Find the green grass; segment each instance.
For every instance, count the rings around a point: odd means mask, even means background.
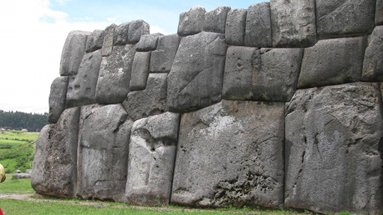
[[[34,193],[34,191],[31,186],[31,180],[29,179],[20,179],[14,180],[12,179],[12,175],[7,175],[7,179],[2,183],[0,185],[0,194],[27,194]]]
[[[34,150],[34,144],[33,144],[36,140],[38,136],[38,132],[9,131],[0,131],[0,163],[5,167],[6,173],[14,173],[18,169],[24,171],[31,168],[33,158]]]

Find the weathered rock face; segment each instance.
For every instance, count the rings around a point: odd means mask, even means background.
[[[138,91],[134,91],[129,93],[126,99],[123,103],[123,105],[131,119],[136,120],[147,117],[153,115],[159,114],[167,111],[166,103],[167,93],[167,74],[163,73],[159,74],[150,74],[148,78],[147,84],[145,90]]]
[[[127,173],[127,161],[130,132],[133,122],[127,118],[127,114],[121,105],[111,105],[105,106],[89,105],[81,108],[79,136],[78,169],[77,173],[78,177],[77,194],[80,198],[110,200],[122,201],[123,199]]]
[[[298,91],[288,106],[286,117],[286,167],[285,206],[292,208],[303,208],[321,212],[352,211],[378,214],[382,214],[382,154],[381,147],[383,126],[382,122],[380,96],[379,90],[376,84],[362,83],[351,84],[303,90]]]
[[[198,34],[186,37],[182,39],[178,50],[170,73],[168,79],[168,98],[167,103],[171,111],[180,112],[184,112],[201,108],[208,106],[221,100],[222,84],[222,76],[224,68],[226,50],[226,46],[222,34],[202,32]]]
[[[142,20],[137,20],[129,23],[128,39],[128,43],[134,44],[138,42],[139,42],[141,36],[150,33],[150,28],[149,24]]]
[[[375,24],[378,25],[382,25],[383,23],[383,0],[377,0],[376,3],[375,21]]]
[[[289,101],[295,92],[303,53],[303,49],[262,49],[233,46],[228,48],[226,59],[224,79],[223,90],[223,98],[233,100],[252,100],[263,101],[284,102]]]
[[[250,6],[247,11],[246,22],[246,26],[244,42],[245,46],[264,47],[272,47],[272,37],[271,22],[270,7],[270,3],[266,2],[268,3],[263,3]]]
[[[150,66],[150,71],[158,73],[163,72],[169,72],[172,66],[177,50],[179,45],[180,39],[175,33],[174,35],[161,36],[158,40],[157,50],[153,51],[151,55]]]
[[[75,193],[76,180],[77,150],[78,128],[78,124],[80,109],[78,108],[72,108],[64,111],[56,124],[46,125],[42,130],[36,144],[35,158],[32,166],[33,170],[32,179],[32,185],[36,192],[40,194],[53,196],[66,197],[73,197]]]
[[[159,33],[156,34],[150,34],[142,35],[139,41],[136,45],[136,50],[139,51],[152,51],[156,49],[157,48],[158,38],[164,35],[161,34]]]
[[[95,103],[95,99],[96,87],[102,58],[99,50],[91,53],[88,53],[84,56],[79,69],[78,74],[69,78],[67,93],[67,100],[66,98],[67,106],[69,107]]]
[[[374,30],[372,34],[369,39],[367,48],[365,52],[363,67],[362,79],[368,81],[383,81],[383,26],[377,26]]]
[[[51,85],[50,91],[49,102],[49,115],[48,119],[49,123],[56,123],[58,120],[61,114],[65,109],[66,96],[68,83],[68,77],[59,77],[55,79]]]
[[[103,38],[104,38],[102,47],[101,52],[102,56],[107,56],[111,54],[113,49],[113,46],[116,40],[117,36],[116,31],[117,25],[113,24],[112,24],[105,29],[103,33]]]
[[[273,208],[283,205],[283,148],[284,126],[284,103],[269,105],[255,102],[223,101],[222,102],[195,112],[184,114],[181,119],[178,147],[171,202],[175,203],[194,206],[205,206],[252,205]]]
[[[240,46],[244,44],[245,29],[246,25],[246,20],[247,10],[243,9],[233,9],[228,12],[225,31],[225,39],[227,43],[227,44]]]
[[[115,26],[115,30],[114,34],[115,34],[113,43],[115,46],[119,46],[126,45],[128,42],[129,31],[129,27],[130,23],[124,23],[120,25],[116,27]]]
[[[150,59],[151,52],[137,52],[134,57],[131,77],[130,84],[129,86],[131,91],[140,90],[144,90],[145,88],[149,73]]]
[[[178,29],[178,34],[181,36],[185,36],[199,33],[203,30],[205,18],[205,14],[206,12],[204,8],[199,7],[195,7],[186,12],[180,14],[179,24]]]
[[[307,47],[312,46],[316,42],[315,9],[315,0],[297,0],[293,1],[287,0],[270,0],[271,14],[271,20],[272,30],[273,46],[278,47]]]
[[[86,51],[87,53],[95,51],[102,48],[104,37],[103,37],[104,35],[102,30],[94,30],[89,36],[88,34],[86,45]]]
[[[98,79],[96,91],[96,99],[98,103],[105,104],[121,103],[126,97],[129,91],[129,85],[131,76],[132,68],[133,61],[135,53],[135,47],[132,45],[128,45],[124,46],[114,46],[113,50],[109,56],[102,58]]]
[[[228,12],[230,11],[230,7],[220,7],[216,9],[205,14],[205,19],[203,29],[204,31],[211,32],[221,33],[224,34],[225,32],[226,21]]]
[[[321,0],[316,0],[317,20],[317,32],[321,38],[336,37],[349,34],[356,34],[365,33],[371,31],[374,26],[374,16],[375,0],[339,0],[335,1]]]
[[[74,31],[69,33],[65,42],[63,50],[62,50],[60,66],[60,74],[61,76],[65,76],[76,75],[78,71],[81,61],[85,53],[87,37],[90,33],[88,32],[78,31]]]
[[[302,67],[298,83],[298,88],[303,88],[321,86],[339,84],[360,80],[363,61],[363,55],[366,45],[365,37],[357,37],[355,38],[347,38],[323,40],[320,41],[313,47],[305,49],[305,54],[303,58]]]
[[[127,177],[126,191],[127,201],[132,203],[139,204],[161,205],[169,203],[172,183],[177,140],[178,136],[179,118],[179,114],[167,112],[165,113],[136,121],[133,125],[130,142],[129,149],[128,178]]]

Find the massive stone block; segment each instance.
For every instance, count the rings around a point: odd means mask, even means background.
[[[246,24],[246,20],[247,10],[243,9],[233,9],[228,12],[226,23],[225,34],[225,39],[227,44],[240,46],[244,44],[244,40]]]
[[[316,0],[317,20],[317,31],[320,38],[338,37],[344,35],[352,35],[370,32],[374,26],[375,0],[339,0],[335,1],[323,0]]]
[[[383,0],[377,0],[376,3],[375,21],[375,24],[378,25],[382,25],[383,23]]]
[[[360,80],[363,60],[363,55],[366,45],[365,38],[361,37],[357,37],[355,38],[346,38],[323,40],[319,41],[314,47],[308,48],[305,51],[300,75],[298,83],[298,88],[303,88],[339,84],[356,81]]]
[[[62,197],[74,197],[77,177],[76,175],[78,136],[78,125],[80,110],[79,108],[72,108],[64,111],[56,124],[46,125],[41,131],[38,139],[36,142],[35,156],[32,167],[32,186],[39,194]]]
[[[144,35],[149,34],[150,32],[150,28],[149,24],[142,20],[137,20],[129,23],[128,39],[128,43],[134,44],[138,42],[139,42],[141,36]]]
[[[127,114],[121,105],[116,105],[100,106],[94,105],[84,106],[81,110],[80,121],[78,159],[78,169],[77,173],[78,177],[77,192],[77,196],[88,199],[96,199],[122,201],[124,198],[124,193],[127,175],[127,165],[128,149],[130,134],[133,122],[127,118]]]
[[[365,52],[364,60],[363,65],[362,79],[368,81],[383,81],[383,26],[377,26],[374,30],[372,34],[369,39],[367,48]]]
[[[270,0],[271,14],[271,20],[272,30],[273,46],[278,47],[284,47],[288,48],[297,47],[308,47],[314,45],[316,42],[316,28],[315,23],[316,19],[315,14],[315,0],[297,0],[293,1],[289,0]]]
[[[98,103],[104,104],[108,104],[119,103],[123,102],[127,95],[129,91],[129,84],[131,76],[133,60],[135,53],[135,47],[132,45],[127,45],[125,46],[114,46],[114,47],[110,55],[102,58],[99,75],[96,92],[96,99]]]
[[[177,34],[162,36],[158,39],[158,43],[157,50],[153,51],[151,55],[150,66],[150,71],[153,72],[157,73],[166,72],[166,73],[170,71],[177,51],[179,45],[180,39]]]
[[[50,90],[49,103],[49,115],[48,119],[49,123],[56,123],[64,109],[65,109],[66,96],[68,83],[68,77],[58,77],[52,82]]]
[[[113,42],[114,45],[117,46],[126,45],[128,42],[129,31],[129,27],[130,23],[124,23],[117,26],[115,28],[115,40]]]
[[[226,47],[222,34],[202,32],[198,34],[186,37],[182,39],[171,70],[168,77],[168,99],[167,103],[171,111],[180,112],[184,112],[205,107],[220,101],[221,99],[224,64],[225,61]]]
[[[96,99],[95,100],[96,86],[97,82],[102,58],[99,50],[91,53],[87,53],[83,58],[77,75],[69,77],[69,79],[66,102],[68,107],[75,106],[80,106],[86,104],[90,104],[95,103]]]
[[[113,24],[112,24],[105,29],[103,33],[104,34],[103,37],[104,38],[102,47],[101,52],[102,56],[107,56],[111,54],[113,49],[113,46],[116,40],[117,36],[116,31],[117,25]]]
[[[205,14],[205,19],[203,29],[204,31],[211,32],[221,33],[224,34],[225,32],[226,21],[228,12],[230,11],[230,7],[218,7],[218,8]]]
[[[151,52],[137,52],[134,57],[132,71],[130,83],[129,88],[130,86],[130,90],[134,91],[139,90],[143,90],[145,89],[149,73],[150,59]]]
[[[129,93],[126,99],[123,103],[123,105],[131,119],[136,120],[147,117],[152,115],[161,114],[167,110],[166,104],[167,90],[167,74],[163,73],[159,74],[149,74],[145,90],[139,91],[134,91]]]
[[[196,8],[191,8],[189,11],[181,13],[180,15],[178,29],[178,34],[181,36],[185,36],[189,35],[196,34],[202,31],[204,26],[205,14],[206,12],[204,8],[198,7],[194,7]]]
[[[289,101],[295,92],[303,55],[303,50],[298,48],[286,49],[261,49],[246,47],[234,47],[229,47],[226,58],[223,88],[223,98],[233,100],[250,100],[280,102],[284,102]]]
[[[270,7],[270,3],[268,2],[266,3],[262,3],[253,5],[249,7],[247,11],[246,22],[245,34],[244,43],[246,46],[261,47],[272,47],[272,37],[271,22]]]
[[[382,214],[382,133],[383,129],[382,121],[380,95],[378,85],[367,83],[355,83],[328,87],[307,89],[298,91],[288,106],[286,118],[286,149],[285,154],[286,164],[285,207],[308,209],[321,212],[353,211],[359,213]]]
[[[195,206],[219,207],[232,205],[237,206],[248,205],[275,208],[283,205],[283,180],[284,174],[283,155],[284,123],[284,103],[267,104],[243,101],[222,101],[222,102],[195,112],[183,114],[181,121],[171,203]]]
[[[159,33],[155,33],[157,34],[150,34],[142,35],[139,42],[136,45],[136,50],[139,51],[152,51],[156,49],[157,47],[158,39],[163,35]]]
[[[130,142],[129,149],[128,176],[126,186],[126,191],[127,201],[130,203],[149,205],[161,205],[169,203],[172,183],[177,140],[178,136],[179,118],[179,114],[167,112],[165,113],[136,121],[133,125]]]
[[[61,56],[60,69],[60,74],[61,76],[65,76],[76,75],[78,71],[81,61],[85,53],[87,37],[90,33],[89,32],[77,31],[73,31],[68,34],[62,52]]]
[[[87,53],[95,51],[102,48],[104,38],[105,34],[103,32],[105,31],[99,30],[94,30],[89,36],[88,34],[86,45],[86,51]]]

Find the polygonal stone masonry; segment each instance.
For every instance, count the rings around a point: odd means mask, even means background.
[[[244,44],[244,40],[246,24],[246,20],[247,10],[243,9],[233,9],[228,12],[228,13],[226,21],[225,36],[225,40],[227,44],[239,46]]]
[[[90,33],[89,32],[77,31],[73,31],[69,33],[67,37],[62,51],[60,65],[60,75],[63,76],[67,76],[76,75],[78,71],[80,64],[85,53],[87,37]]]
[[[49,123],[56,123],[59,118],[61,114],[65,109],[66,97],[68,82],[69,78],[67,77],[58,77],[52,82],[50,90],[49,101],[49,114],[48,119]]]
[[[365,51],[364,59],[363,63],[362,80],[367,81],[379,81],[379,82],[383,81],[383,26],[377,26],[369,38],[367,47]]]
[[[205,17],[205,13],[206,13],[205,9],[200,7],[194,7],[196,8],[192,8],[188,11],[180,14],[178,29],[178,35],[182,36],[186,36],[196,34],[202,31],[204,26]]]
[[[172,35],[168,35],[159,37],[158,42],[157,49],[154,51],[152,51],[150,62],[150,72],[157,73],[168,73],[171,69],[180,41],[180,37],[178,35],[174,34]]]

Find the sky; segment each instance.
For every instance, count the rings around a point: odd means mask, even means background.
[[[119,24],[133,20],[142,19],[150,24],[151,33],[159,32],[165,34],[176,33],[180,13],[186,11],[195,6],[202,6],[208,11],[220,6],[229,6],[233,8],[246,8],[253,4],[266,1],[267,0],[132,0],[9,0],[0,2],[0,48],[0,110],[9,111],[20,111],[34,113],[43,113],[48,112],[48,101],[51,83],[59,74],[60,56],[67,34],[73,30],[92,31],[96,29],[103,29],[112,23]]]

